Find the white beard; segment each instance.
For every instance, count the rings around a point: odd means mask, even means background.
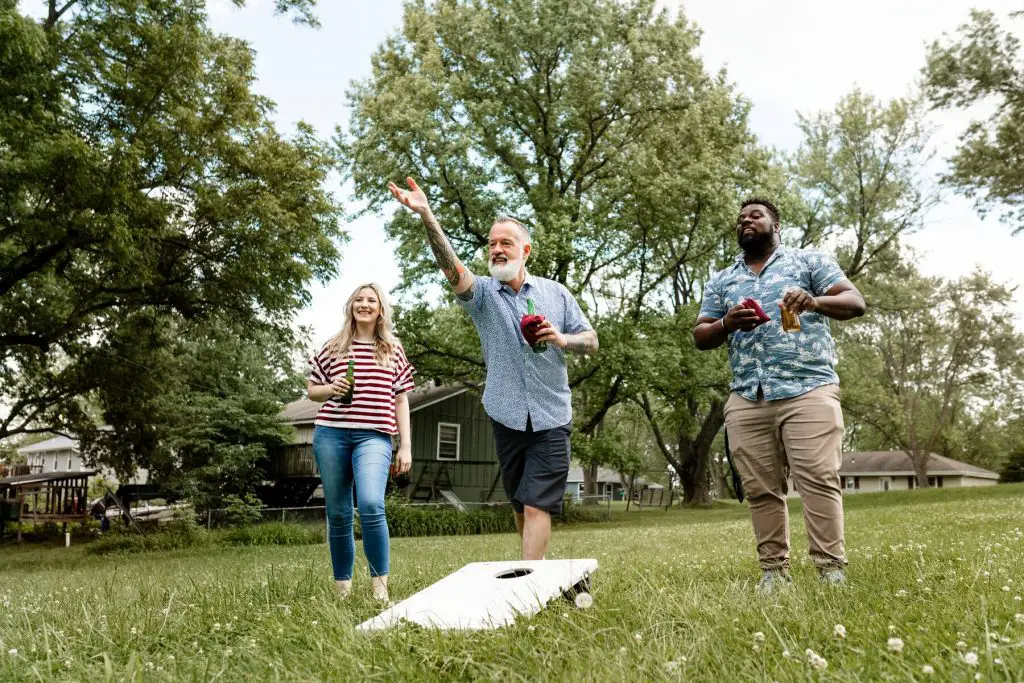
[[[492,277],[501,282],[505,283],[514,280],[518,275],[523,263],[522,259],[510,260],[503,264],[497,264],[492,261],[489,265],[489,271]]]

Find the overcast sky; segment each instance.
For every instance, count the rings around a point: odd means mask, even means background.
[[[829,109],[856,85],[884,99],[908,95],[924,63],[925,45],[966,21],[971,7],[989,8],[1004,16],[1018,7],[1004,0],[975,3],[962,0],[865,0],[839,3],[816,0],[693,0],[683,3],[668,0],[662,4],[674,12],[680,7],[703,31],[700,51],[710,69],[726,68],[729,78],[752,103],[751,126],[764,144],[791,151],[800,143],[796,115]],[[317,30],[291,25],[287,19],[272,16],[272,0],[256,0],[241,11],[225,0],[211,2],[211,18],[215,29],[247,39],[257,53],[258,92],[277,102],[277,120],[284,131],[302,118],[327,135],[346,120],[344,93],[350,80],[368,77],[371,51],[401,25],[401,0],[323,0],[317,10],[323,27]],[[1024,286],[1024,272],[1015,272],[1013,257],[1024,249],[1024,237],[1010,237],[1011,228],[993,217],[982,221],[968,202],[951,194],[930,214],[925,230],[908,241],[923,253],[921,265],[925,273],[956,277],[979,265],[1002,281]],[[340,326],[342,305],[355,285],[373,279],[392,289],[399,279],[391,247],[385,242],[381,217],[367,217],[346,226],[352,240],[344,247],[339,276],[326,286],[314,285],[312,305],[300,315],[299,322],[313,326],[315,342],[320,343]],[[941,157],[948,157],[968,119],[962,115],[934,116],[934,141]],[[1018,296],[1018,327],[1024,327],[1024,297]]]

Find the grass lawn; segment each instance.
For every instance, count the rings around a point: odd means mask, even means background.
[[[212,549],[114,557],[85,556],[80,549],[0,549],[0,680],[376,680],[623,681],[646,680],[976,680],[1024,681],[1024,485],[987,488],[858,495],[847,498],[847,537],[851,585],[843,590],[824,590],[805,559],[806,541],[797,503],[793,523],[795,585],[783,595],[762,599],[752,592],[758,574],[746,507],[723,503],[710,510],[615,512],[612,522],[557,529],[550,558],[597,557],[601,566],[594,579],[594,607],[579,611],[560,599],[538,615],[499,632],[443,634],[409,627],[369,636],[357,633],[353,626],[375,614],[364,559],[357,560],[356,595],[344,602],[334,597],[326,546]],[[517,545],[511,535],[397,539],[393,543],[393,599],[403,599],[471,561],[515,559]],[[827,669],[811,665],[808,648],[827,662]],[[901,639],[902,652],[892,652],[886,641]],[[837,624],[845,628],[845,639],[836,635]]]

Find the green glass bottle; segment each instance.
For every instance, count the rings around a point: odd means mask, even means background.
[[[340,403],[348,405],[352,403],[354,391],[354,372],[355,362],[351,358],[348,362],[346,374],[346,380],[349,385],[347,392],[340,398]]]
[[[531,347],[534,353],[544,353],[547,349],[547,344],[545,341],[541,341]],[[532,298],[527,298],[528,315],[536,315],[534,302]]]

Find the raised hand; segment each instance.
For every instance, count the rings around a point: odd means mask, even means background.
[[[425,194],[412,178],[408,177],[406,181],[409,189],[405,191],[392,182],[388,184],[388,188],[392,195],[401,203],[405,206],[421,216],[430,211],[429,203]]]

